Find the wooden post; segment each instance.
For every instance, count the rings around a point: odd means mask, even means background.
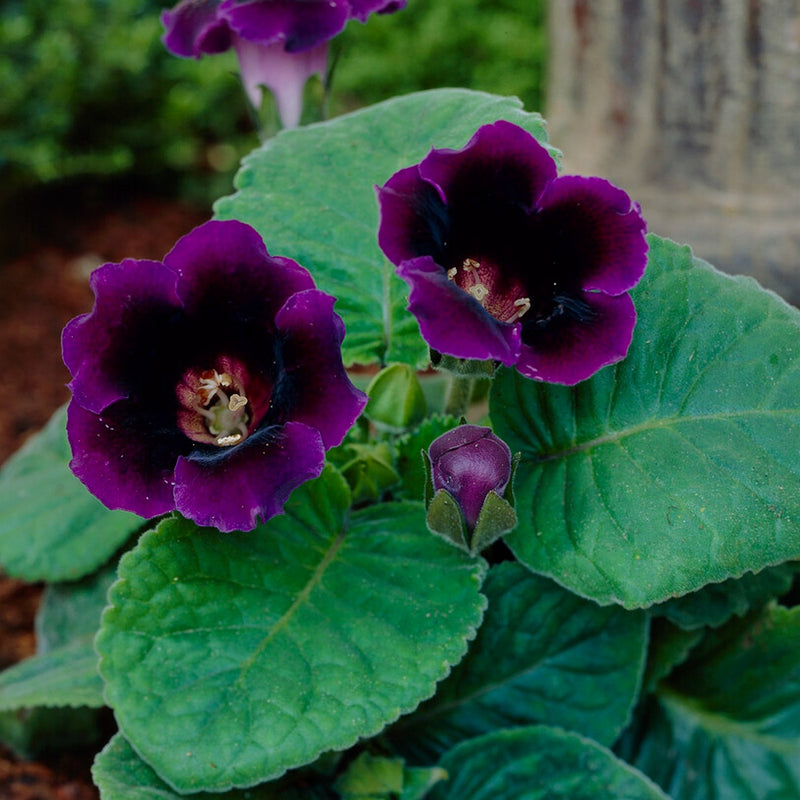
[[[552,144],[563,149],[565,172],[605,176],[628,191],[641,204],[651,231],[691,244],[696,253],[725,271],[751,274],[795,304],[800,304],[800,0],[550,0],[548,9],[549,51],[547,114]]]

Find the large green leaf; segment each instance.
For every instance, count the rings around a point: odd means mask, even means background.
[[[439,764],[450,774],[450,780],[436,785],[429,800],[561,800],[669,800],[661,791],[643,775],[593,741],[555,727],[537,726],[493,733],[468,741],[449,752]]]
[[[69,469],[70,451],[66,436],[66,412],[61,408],[41,432],[36,435],[5,464],[0,474],[0,565],[7,574],[29,581],[64,581],[75,580],[95,570],[109,558],[144,522],[140,517],[124,511],[110,511],[91,495]]]
[[[102,800],[181,800],[185,795],[178,794],[162,781],[146,763],[141,760],[125,738],[120,734],[116,734],[96,757],[92,770],[93,779],[100,790]],[[332,800],[334,794],[325,788],[321,779],[308,771],[293,773],[280,780],[252,788],[219,793],[200,792],[191,795],[193,800]]]
[[[546,385],[523,378],[513,370],[501,370],[492,388],[490,409],[498,434],[523,455],[516,476],[518,528],[505,539],[518,557],[533,570],[551,576],[571,590],[600,602],[639,608],[800,555],[800,313],[747,278],[729,278],[691,256],[689,249],[650,235],[650,255],[646,275],[634,293],[639,317],[628,358],[575,387]]]
[[[518,563],[506,562],[492,568],[483,588],[490,603],[483,624],[467,656],[428,702],[387,732],[398,750],[426,763],[463,740],[500,728],[546,723],[569,728],[610,746],[624,727],[636,701],[645,660],[648,624],[644,612],[629,612],[616,607],[602,607],[571,594],[543,577],[535,576]]]
[[[481,125],[503,119],[516,123],[544,142],[544,126],[541,115],[523,112],[519,100],[459,89],[443,89],[402,96],[324,123],[283,132],[246,158],[236,180],[237,194],[218,201],[214,208],[218,219],[235,218],[252,225],[262,234],[270,254],[292,257],[310,270],[319,288],[338,297],[336,310],[343,318],[347,332],[343,348],[344,363],[402,362],[420,366],[427,362],[428,350],[420,335],[415,318],[406,311],[407,288],[377,246],[378,208],[373,186],[385,183],[397,170],[417,163],[433,148],[461,148]]]
[[[250,533],[221,534],[180,519],[165,520],[122,559],[97,642],[108,702],[114,709],[121,730],[161,778],[179,791],[217,790],[260,783],[309,762],[325,751],[345,748],[416,707],[462,657],[481,620],[485,601],[479,590],[485,567],[427,533],[421,503],[381,504],[350,512],[347,484],[329,467],[320,478],[294,491],[285,513]]]
[[[624,740],[622,753],[671,793],[675,800],[794,800],[800,796],[800,607],[788,610],[778,605],[742,620],[738,618],[709,635],[693,652],[688,661],[671,674],[641,717],[639,727]]]

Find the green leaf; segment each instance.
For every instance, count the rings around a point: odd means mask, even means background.
[[[747,278],[729,278],[692,256],[689,249],[649,235],[650,253],[646,276],[633,293],[639,317],[628,358],[573,388],[528,381],[513,370],[500,370],[491,391],[490,412],[497,434],[522,455],[515,484],[519,525],[505,540],[522,562],[578,593],[600,602],[639,608],[796,557],[800,548],[800,313]]]
[[[545,722],[572,729],[610,745],[627,723],[637,695],[644,666],[647,638],[647,618],[643,612],[628,612],[616,607],[601,607],[577,597],[514,562],[505,562],[492,568],[483,587],[489,603],[484,622],[466,658],[441,686],[433,698],[388,730],[388,737],[398,751],[424,764],[464,739],[499,729]]]
[[[24,447],[7,461],[0,473],[0,564],[7,574],[30,582],[75,580],[95,570],[109,558],[144,522],[139,516],[123,511],[110,511],[91,495],[69,469],[70,451],[66,436],[66,412],[61,408],[44,429],[27,442]]]
[[[0,711],[14,710],[39,706],[77,706],[100,707],[104,705],[101,681],[97,669],[97,656],[91,643],[78,642],[55,649],[45,654],[32,656],[16,664],[0,673]]]
[[[668,675],[678,665],[684,662],[688,657],[691,651],[702,638],[704,632],[700,629],[685,630],[674,625],[665,618],[657,617],[651,619],[647,664],[643,681],[643,691],[648,693],[654,691],[660,681]]]
[[[718,627],[734,615],[743,616],[751,610],[787,592],[790,588],[797,569],[797,563],[793,562],[766,569],[756,574],[748,573],[737,579],[730,579],[719,584],[709,584],[697,592],[667,601],[651,608],[649,613],[664,617],[685,630],[692,630],[706,626]]]
[[[45,590],[36,617],[35,626],[37,653],[42,654],[79,641],[91,644],[99,628],[101,614],[106,604],[108,590],[116,577],[116,564],[112,563],[96,573],[80,581],[71,583],[49,584]]]
[[[793,800],[800,796],[800,607],[788,610],[778,605],[744,619],[736,619],[706,637],[683,665],[661,684],[655,700],[648,706],[633,737],[626,737],[623,754],[661,785],[677,800]]]
[[[175,792],[143,761],[139,758],[126,739],[120,734],[116,734],[96,757],[92,770],[92,776],[101,793],[102,800],[182,800],[186,796]],[[294,772],[280,780],[245,790],[234,790],[222,793],[199,792],[190,796],[195,800],[331,800],[333,794],[325,789],[320,779],[308,770]]]
[[[485,601],[479,590],[485,567],[427,533],[421,503],[379,504],[351,513],[347,485],[338,473],[328,467],[321,478],[294,491],[285,513],[250,533],[223,534],[172,518],[143,536],[136,548],[123,557],[97,642],[107,699],[114,710],[121,730],[162,779],[179,791],[219,790],[259,783],[314,760],[321,752],[346,748],[415,708],[462,657],[481,620]]]
[[[31,759],[36,758],[45,753],[52,754],[58,750],[95,746],[104,739],[102,709],[83,707],[39,707],[0,712],[0,742],[8,746],[22,758]]]
[[[467,741],[449,752],[439,764],[451,775],[449,781],[438,784],[430,795],[430,800],[561,800],[669,800],[662,792],[644,776],[593,741],[555,727],[538,726],[509,730],[505,730]]]
[[[519,100],[460,89],[441,89],[398,97],[327,122],[282,132],[246,158],[235,182],[239,192],[215,203],[216,218],[238,219],[257,228],[271,254],[291,257],[310,270],[319,288],[339,298],[336,307],[348,331],[342,348],[345,364],[402,362],[421,367],[428,363],[428,349],[420,335],[415,318],[406,311],[408,290],[377,246],[378,215],[374,186],[384,184],[397,170],[420,162],[431,148],[462,148],[481,125],[504,119],[519,125],[544,142],[546,135],[541,115],[523,112]]]
[[[398,491],[398,496],[405,499],[422,501],[426,495],[426,481],[430,481],[427,475],[422,452],[427,451],[434,440],[447,431],[457,426],[459,422],[457,418],[449,416],[434,416],[424,420],[417,430],[398,439],[395,443],[397,454],[397,470],[401,477],[402,483]]]

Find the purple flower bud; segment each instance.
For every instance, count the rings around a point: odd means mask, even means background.
[[[502,498],[511,476],[511,453],[507,444],[493,433],[490,428],[473,425],[461,425],[437,438],[430,446],[428,453],[434,492],[445,490],[452,496],[461,510],[468,530],[473,531],[487,496],[492,490]]]
[[[343,367],[340,348],[344,333],[342,321],[333,311],[334,298],[317,290],[308,272],[290,259],[269,256],[256,230],[236,221],[211,221],[184,236],[161,262],[128,259],[119,264],[106,264],[95,271],[90,281],[96,298],[93,310],[69,322],[63,333],[63,356],[72,377],[67,429],[73,455],[71,469],[104,504],[150,517],[176,509],[195,522],[228,530],[247,530],[281,511],[292,489],[322,472],[325,450],[340,443],[366,403],[366,397],[352,386]]]
[[[641,279],[646,263],[645,221],[626,193],[600,178],[557,177],[554,160],[531,134],[510,123],[503,121],[481,127],[462,150],[432,150],[421,163],[398,171],[378,191],[381,213],[379,244],[410,288],[409,309],[417,318],[424,339],[438,352],[465,359],[497,360],[533,379],[572,385],[587,378],[602,367],[624,358],[630,344],[636,316],[629,290]]]
[[[391,13],[404,7],[407,0],[269,0],[182,0],[173,8],[162,13],[162,21],[166,30],[163,39],[166,48],[178,56],[199,58],[203,55],[220,53],[234,46],[237,53],[244,85],[251,103],[257,108],[261,105],[261,85],[268,87],[274,94],[283,126],[292,128],[300,122],[303,86],[312,74],[322,74],[327,67],[327,42],[342,31],[349,19],[356,18],[365,23],[371,13]]]

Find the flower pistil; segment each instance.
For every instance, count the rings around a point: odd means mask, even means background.
[[[520,281],[512,280],[503,292],[499,284],[499,270],[489,262],[469,257],[464,259],[459,266],[454,266],[447,270],[448,279],[479,302],[491,316],[501,322],[511,323],[523,317],[531,307],[530,297],[524,296],[525,287]]]

